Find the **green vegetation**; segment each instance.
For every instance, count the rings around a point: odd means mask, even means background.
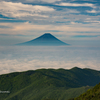
[[[3,91],[10,91],[10,93],[0,93],[0,100],[68,100],[68,99],[76,97],[83,93],[87,90],[91,88],[91,86],[95,86],[98,82],[99,84],[100,76],[100,72],[95,70],[87,69],[82,69],[75,67],[69,70],[61,69],[43,69],[33,70],[22,72],[18,72],[2,75],[0,75],[0,90]]]
[[[85,93],[82,94],[78,97],[72,100],[100,100],[100,82],[99,84],[94,87],[95,88],[90,89]]]

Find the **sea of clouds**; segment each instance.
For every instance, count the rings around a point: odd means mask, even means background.
[[[55,47],[49,46],[51,47],[46,46],[42,47],[38,46],[0,46],[0,74],[4,74],[12,72],[18,72],[22,71],[33,70],[43,68],[52,68],[56,69],[60,68],[69,69],[76,66],[82,68],[89,68],[97,70],[100,70],[100,66],[99,68],[100,62],[100,48],[96,47],[95,48],[83,47],[77,47],[67,46]]]

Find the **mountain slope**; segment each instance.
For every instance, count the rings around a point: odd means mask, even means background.
[[[66,45],[70,45],[68,44],[63,42],[55,37],[49,33],[46,33],[41,36],[37,38],[27,42],[18,44],[19,45],[35,45],[38,46],[36,45],[43,46],[55,46]]]
[[[98,84],[93,88],[88,90],[86,93],[82,94],[78,97],[72,100],[100,100],[100,83]]]
[[[4,100],[20,100],[18,99],[25,100],[43,100],[47,99],[54,100],[68,100],[70,98],[78,96],[83,93],[90,88],[92,87],[87,87],[83,86],[85,87],[75,88],[71,88],[67,89],[63,87],[58,87],[60,88],[49,86],[48,86],[44,88],[40,88],[36,87],[34,89],[32,85],[31,85],[29,86],[28,87],[21,90],[15,93],[12,93],[14,94],[9,96]]]
[[[73,97],[73,98],[76,97],[84,92],[92,86],[93,86],[100,82],[100,71],[98,71],[90,69],[83,69],[75,67],[69,70],[63,69],[41,69],[29,71],[23,72],[18,72],[2,75],[0,75],[0,90],[3,91],[10,91],[10,93],[6,94],[0,94],[0,96],[1,100],[42,100],[48,98],[52,100],[66,100]]]

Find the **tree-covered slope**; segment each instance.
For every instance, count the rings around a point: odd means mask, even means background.
[[[0,100],[42,100],[48,98],[46,99],[59,100],[66,100],[73,97],[76,97],[84,92],[91,87],[88,86],[93,86],[100,82],[100,71],[98,71],[90,69],[82,69],[75,67],[69,70],[63,69],[41,69],[28,71],[22,72],[18,72],[2,75],[0,75],[0,90],[3,91],[10,91],[10,93],[1,93],[0,96]]]
[[[94,87],[95,88],[90,89],[85,93],[82,94],[78,97],[72,100],[100,100],[100,83],[98,84]]]

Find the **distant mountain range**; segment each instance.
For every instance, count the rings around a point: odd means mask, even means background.
[[[73,68],[69,70],[65,69],[41,69],[33,70],[22,72],[16,72],[8,74],[0,75],[0,90],[1,92],[5,91],[9,91],[9,93],[0,93],[0,100],[68,100],[68,99],[76,97],[83,93],[90,88],[100,82],[100,71],[93,70],[91,69],[86,69],[88,68],[83,69],[76,67]],[[77,100],[79,100],[78,98]],[[82,100],[81,98],[80,100]]]
[[[19,45],[24,45],[31,46],[29,45],[38,46],[57,46],[66,45],[70,45],[68,44],[63,42],[55,37],[51,34],[50,33],[46,33],[41,36],[37,38],[30,41],[29,41],[22,43],[16,44]]]

